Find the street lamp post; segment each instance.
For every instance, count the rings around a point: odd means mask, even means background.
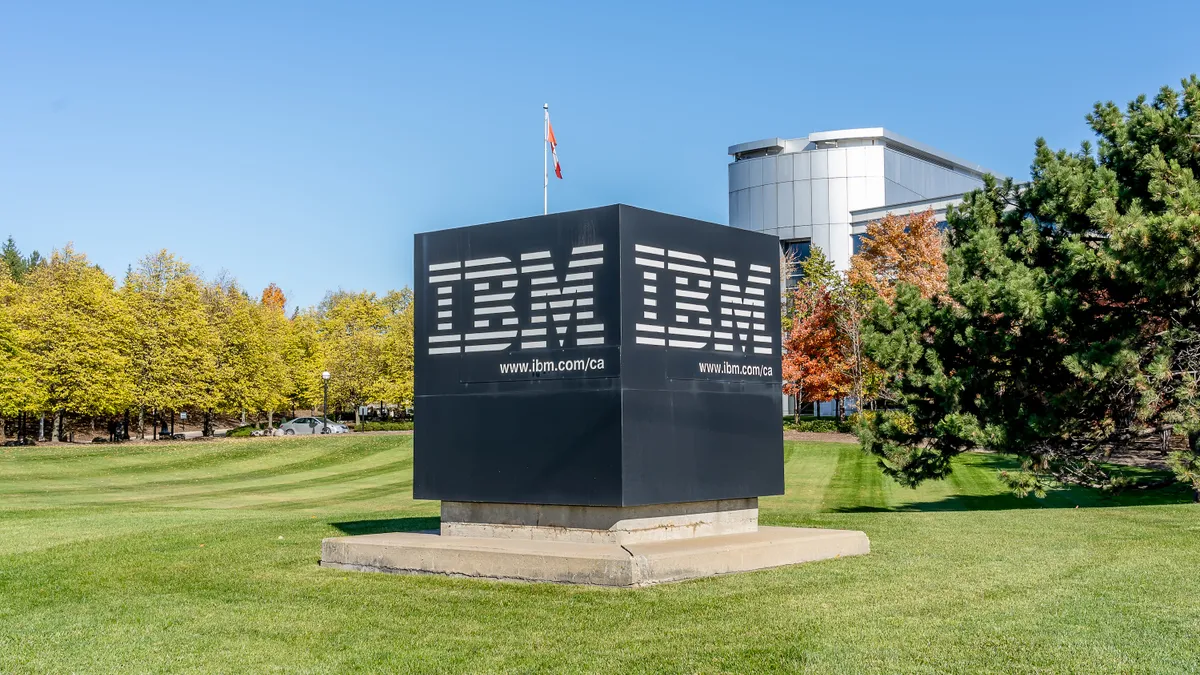
[[[324,383],[323,406],[323,428],[322,433],[328,433],[327,415],[328,385],[330,377],[330,373],[327,371],[323,371],[321,375]]]

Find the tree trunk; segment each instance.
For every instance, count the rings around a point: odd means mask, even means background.
[[[357,429],[361,428],[360,419],[360,407],[356,405],[355,408],[355,428]]]
[[[212,417],[211,409],[205,411],[202,434],[203,436],[208,437],[213,436]]]
[[[127,441],[130,440],[129,426],[130,424],[130,413],[128,407],[124,410],[122,431],[121,436],[121,440]]]
[[[65,440],[62,422],[62,411],[57,411],[53,414],[52,421],[52,437],[54,440],[61,441]]]
[[[267,412],[267,420],[268,422],[267,427],[268,431],[273,430],[273,410],[268,409]]]
[[[845,421],[845,398],[838,398],[836,401],[836,408],[837,416],[840,423]]]
[[[247,424],[247,412],[244,408],[241,412],[241,423],[243,426]]]
[[[2,445],[6,442],[5,419],[2,417],[0,417],[0,445]]]
[[[175,419],[176,415],[174,410],[171,411],[170,428],[170,433],[172,437],[175,435]]]
[[[793,398],[794,398],[794,408],[793,413],[794,423],[798,425],[800,420],[800,414],[801,398],[800,394],[795,394]]]
[[[138,416],[139,439],[144,440],[145,437],[144,432],[144,406],[140,406]]]
[[[38,442],[45,442],[45,415],[43,412],[39,417],[39,423]]]

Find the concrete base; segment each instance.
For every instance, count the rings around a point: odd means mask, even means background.
[[[618,544],[488,537],[445,536],[419,533],[390,533],[324,539],[321,566],[350,570],[416,574],[436,574],[497,579],[631,587],[768,568],[818,560],[870,553],[866,534],[856,531],[774,527],[759,527],[757,531],[650,542]]]
[[[629,544],[751,532],[758,530],[758,498],[733,499],[637,506],[614,507],[487,503],[442,501],[440,533],[444,536],[538,540],[587,543]]]

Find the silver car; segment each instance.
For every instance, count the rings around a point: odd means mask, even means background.
[[[348,427],[331,421],[324,423],[321,418],[311,417],[302,417],[283,423],[279,427],[280,431],[285,435],[333,433],[345,433],[349,431]]]

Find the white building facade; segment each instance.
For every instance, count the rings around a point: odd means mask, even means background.
[[[729,224],[735,227],[774,234],[803,260],[811,246],[820,248],[839,270],[847,269],[855,249],[855,236],[866,229],[865,213],[875,214],[873,221],[890,210],[897,214],[921,211],[932,206],[960,202],[962,194],[982,186],[987,169],[880,127],[811,133],[805,138],[789,139],[773,138],[734,145],[727,150],[734,160],[729,165]]]

